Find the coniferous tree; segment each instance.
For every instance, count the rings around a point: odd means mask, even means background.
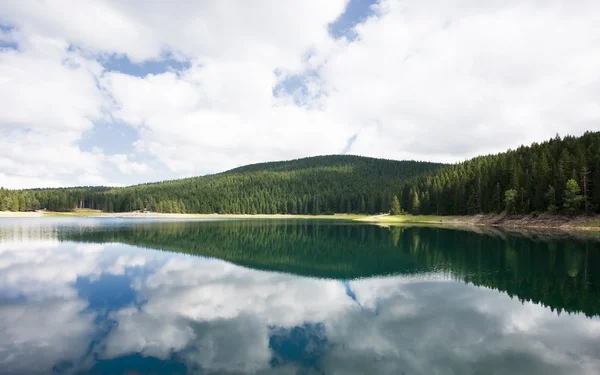
[[[577,181],[573,179],[569,179],[566,184],[564,196],[564,202],[563,204],[566,211],[570,213],[574,213],[578,211],[583,201],[583,195],[581,195],[581,189],[577,183]]]
[[[507,213],[512,214],[516,212],[516,205],[517,201],[518,193],[516,189],[510,189],[506,191],[505,192],[505,196],[504,201],[505,205],[505,209]]]
[[[585,184],[587,188],[582,190],[583,199],[581,205],[588,201],[588,212],[600,212],[600,132],[588,132],[580,137],[556,137],[542,143],[535,143],[528,147],[523,146],[500,154],[477,157],[462,163],[444,167],[414,178],[403,186],[402,190],[406,195],[415,190],[420,191],[421,213],[428,214],[456,215],[466,213],[494,213],[506,208],[503,192],[514,189],[516,193],[511,201],[510,213],[525,213],[546,211],[553,204],[559,212],[564,206],[565,190],[567,181],[572,178],[581,186]],[[550,185],[554,190],[554,202],[549,202],[547,195]],[[410,197],[403,202],[410,208],[411,202]],[[581,171],[586,171],[586,182]]]
[[[17,195],[14,195],[10,203],[9,209],[14,212],[15,212],[19,211],[20,207],[19,206],[19,200]]]
[[[411,208],[411,212],[414,216],[415,215],[419,214],[421,205],[418,193],[415,191],[413,191],[412,194]]]
[[[397,196],[395,195],[394,194],[391,204],[391,208],[390,213],[393,215],[400,215],[401,213],[401,208],[399,200]]]
[[[554,213],[557,211],[556,200],[556,193],[554,188],[551,184],[548,188],[548,190],[545,195],[545,198],[548,203],[547,204],[547,208],[548,212]]]
[[[586,165],[585,164],[582,168],[582,185],[583,199],[583,203],[585,210],[586,215],[588,212],[588,187],[590,171]]]

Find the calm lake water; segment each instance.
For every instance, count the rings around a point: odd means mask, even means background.
[[[559,235],[512,235],[490,230],[486,233],[427,227],[380,227],[349,222],[317,221],[159,221],[155,220],[26,218],[22,219],[0,219],[0,373],[5,374],[241,374],[600,374],[600,242]]]

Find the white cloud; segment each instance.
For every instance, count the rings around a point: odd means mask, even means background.
[[[94,174],[97,170],[99,160],[98,155],[88,152],[82,152],[77,144],[82,132],[93,127],[93,123],[103,117],[102,108],[105,100],[96,83],[96,76],[102,70],[98,63],[82,58],[78,53],[70,52],[64,42],[37,36],[17,37],[21,50],[8,49],[0,52],[0,105],[0,172],[4,177],[1,184],[6,187],[41,186],[55,186],[64,184],[64,175],[73,175],[84,172]]]
[[[580,134],[586,130],[600,130],[600,48],[597,43],[600,5],[593,1],[462,1],[451,4],[438,0],[419,1],[380,0],[374,15],[355,27],[356,40],[334,40],[328,33],[328,25],[341,15],[348,1],[259,1],[249,5],[242,1],[200,2],[196,1],[164,2],[101,0],[36,2],[10,0],[0,3],[0,22],[15,27],[2,33],[1,40],[19,43],[19,50],[0,50],[0,170],[2,185],[11,187],[143,181],[201,174],[254,162],[342,152],[349,138],[356,136],[349,153],[390,158],[456,161],[481,153],[494,152],[567,133]],[[80,150],[81,134],[99,122],[113,120],[137,128],[139,136],[131,151],[110,155]],[[184,71],[137,77],[103,70],[99,62],[118,54],[138,63],[170,56],[190,64]],[[288,95],[279,85],[293,74],[308,74],[306,87]]]
[[[151,168],[146,164],[131,160],[127,154],[116,154],[107,157],[108,161],[114,164],[121,173],[126,174],[142,174],[150,172]]]
[[[4,1],[0,8],[1,20],[21,26],[28,32],[37,33],[72,42],[91,52],[109,54],[125,54],[135,61],[160,58],[163,53],[169,52],[178,56],[190,58],[203,57],[216,58],[222,61],[254,60],[284,66],[298,66],[299,58],[304,50],[328,37],[326,25],[342,13],[348,0],[333,0],[325,2],[314,0],[300,2],[265,0],[251,2],[230,0],[217,2],[180,1],[175,4],[164,1],[149,2],[141,0],[120,1],[116,0],[85,0],[74,4],[66,0],[61,0],[48,3],[23,2],[18,0]]]
[[[394,158],[411,157],[442,160],[458,160],[475,154],[501,150],[536,140],[544,140],[557,132],[579,134],[586,130],[599,130],[600,110],[597,91],[600,76],[594,68],[600,61],[600,49],[595,41],[598,37],[599,8],[597,2],[578,2],[576,6],[559,1],[549,3],[530,1],[489,2],[469,1],[451,4],[440,1],[400,1],[385,0],[379,6],[380,14],[357,27],[358,40],[333,53],[320,72],[329,96],[328,105],[332,111],[345,115],[345,120],[363,127],[350,151]]]
[[[104,84],[113,95],[118,107],[114,115],[128,123],[141,128],[140,139],[136,144],[137,151],[154,155],[174,172],[202,173],[219,171],[246,163],[335,152],[341,152],[351,132],[326,113],[316,109],[301,108],[288,101],[273,97],[271,93],[277,81],[273,70],[253,63],[221,64],[212,62],[204,65],[194,65],[181,76],[171,73],[138,78],[118,73],[106,74]]]

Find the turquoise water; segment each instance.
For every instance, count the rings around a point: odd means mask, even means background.
[[[427,227],[381,227],[350,222],[297,220],[293,221],[242,220],[218,221],[176,221],[76,218],[0,219],[0,374],[407,374],[599,374],[600,366],[600,241],[557,233],[509,234],[495,230],[473,231]]]

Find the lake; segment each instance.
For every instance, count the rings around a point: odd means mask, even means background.
[[[592,238],[557,233],[509,233],[490,229],[468,230],[428,227],[383,227],[353,222],[326,220],[218,220],[175,221],[103,218],[0,218],[0,374],[15,374],[421,374],[600,374],[600,242]]]

